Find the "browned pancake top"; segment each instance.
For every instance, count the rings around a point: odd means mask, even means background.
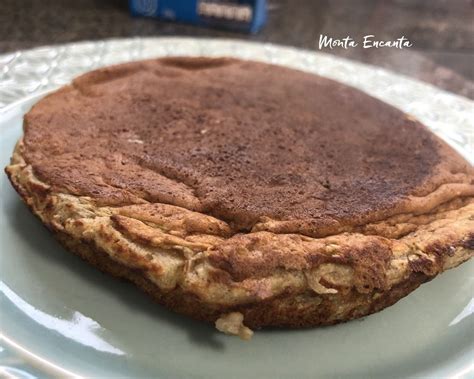
[[[354,225],[397,213],[408,195],[424,196],[457,173],[470,170],[466,162],[454,154],[421,124],[408,118],[401,112],[357,90],[324,78],[281,67],[229,59],[196,59],[172,58],[127,64],[89,73],[38,103],[26,116],[24,155],[38,177],[60,191],[97,198],[100,204],[129,204],[144,201],[168,203],[209,214],[227,221],[237,231],[248,230],[258,222],[267,219],[294,221],[284,231],[318,235],[318,229],[338,223]]]

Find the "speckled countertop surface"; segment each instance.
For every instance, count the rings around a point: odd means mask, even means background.
[[[131,17],[128,12],[126,0],[78,0],[72,1],[50,0],[2,0],[0,15],[0,53],[4,53],[43,45],[117,37],[146,36],[166,36],[175,35],[237,38],[264,41],[316,50],[320,33],[337,39],[349,36],[360,40],[364,35],[371,34],[382,40],[393,40],[403,35],[413,42],[413,47],[406,49],[376,49],[348,48],[324,49],[325,52],[384,67],[435,85],[444,89],[474,99],[474,69],[472,63],[474,59],[474,1],[467,0],[269,0],[269,21],[262,32],[253,36],[225,31],[207,29],[149,19]]]

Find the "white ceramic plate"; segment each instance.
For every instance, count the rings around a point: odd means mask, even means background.
[[[213,327],[175,314],[155,304],[131,285],[103,275],[63,249],[22,203],[5,176],[1,174],[0,245],[0,296],[2,339],[0,343],[0,376],[5,373],[22,378],[57,376],[179,378],[382,378],[427,377],[474,378],[474,262],[469,262],[436,278],[393,306],[375,315],[337,326],[305,330],[270,330],[257,332],[250,343],[215,332]],[[101,65],[134,59],[167,55],[229,55],[286,65],[321,74],[360,88],[416,116],[473,162],[473,102],[383,70],[321,54],[276,46],[225,40],[206,40],[169,38],[104,41],[47,48],[0,56],[0,64],[4,63],[0,86],[0,167],[7,164],[14,145],[21,134],[22,115],[48,90],[69,81],[73,76]]]

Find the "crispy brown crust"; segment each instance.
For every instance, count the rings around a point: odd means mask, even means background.
[[[474,236],[474,202],[472,198],[459,198],[424,215],[401,215],[395,220],[386,220],[384,225],[368,225],[365,230],[322,238],[312,238],[294,234],[281,235],[260,231],[234,236],[222,221],[180,208],[161,204],[115,207],[100,207],[89,198],[54,192],[48,185],[38,180],[22,157],[22,143],[16,147],[12,164],[5,169],[13,185],[29,207],[57,237],[64,246],[103,271],[131,281],[159,302],[169,308],[197,319],[214,322],[225,313],[238,312],[244,316],[245,325],[255,328],[271,326],[282,327],[303,327],[334,324],[376,312],[392,304],[444,270],[454,267],[472,257]],[[370,230],[392,230],[393,238],[370,234]],[[394,232],[391,228],[403,224],[410,226]]]
[[[347,232],[357,232],[363,225],[376,223],[400,214],[427,213],[441,204],[462,196],[474,196],[474,171],[468,163],[418,121],[361,91],[322,77],[283,67],[235,59],[175,57],[128,63],[100,69],[80,76],[69,85],[39,101],[25,116],[24,157],[38,178],[51,186],[54,192],[92,197],[98,205],[121,207],[126,204],[165,203],[211,216],[222,221],[232,233],[265,232],[276,234],[296,234],[319,238]]]

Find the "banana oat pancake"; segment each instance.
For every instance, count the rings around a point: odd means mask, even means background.
[[[283,67],[228,58],[166,58],[118,65],[90,72],[38,102],[24,117],[24,134],[6,171],[12,183],[29,207],[68,249],[104,271],[133,282],[165,306],[198,319],[214,322],[219,330],[249,338],[253,329],[267,326],[302,327],[331,324],[367,315],[389,306],[441,272],[468,260],[474,253],[474,168],[419,122],[392,107],[360,91],[324,78]]]

